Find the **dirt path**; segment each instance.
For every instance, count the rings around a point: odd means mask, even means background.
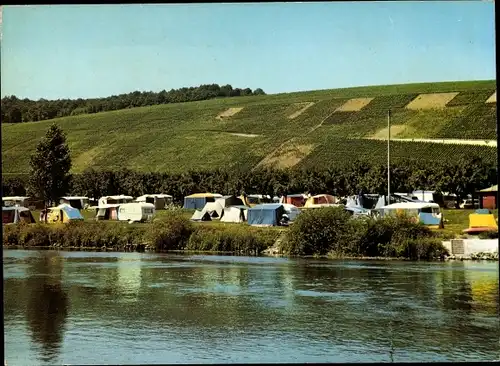
[[[473,140],[451,139],[435,139],[413,138],[391,138],[391,141],[414,142],[422,142],[444,144],[448,144],[471,145],[486,146],[493,147],[497,146],[497,140]],[[387,141],[387,138],[370,137],[365,139],[381,140]]]

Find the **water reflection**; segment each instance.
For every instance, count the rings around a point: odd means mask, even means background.
[[[62,285],[62,276],[64,259],[56,252],[40,252],[40,256],[32,257],[28,269],[28,277],[26,281],[27,303],[27,308],[26,316],[32,336],[33,341],[41,346],[41,357],[44,362],[52,362],[56,360],[62,343],[68,312],[68,296]]]
[[[197,257],[128,253],[48,253],[30,258],[8,259],[6,290],[6,352],[12,355],[20,352],[13,335],[23,331],[12,315],[19,314],[29,321],[32,338],[45,349],[42,364],[57,364],[55,354],[69,363],[156,363],[161,359],[183,363],[224,362],[379,362],[474,360],[491,359],[498,356],[498,298],[498,269],[490,264],[329,261],[218,257]],[[14,301],[28,304],[21,313],[17,312]],[[5,251],[4,255],[15,257],[17,251]]]

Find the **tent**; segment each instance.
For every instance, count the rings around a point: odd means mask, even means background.
[[[211,221],[211,218],[209,213],[205,211],[201,210],[195,210],[195,211],[191,218],[192,221]]]
[[[202,211],[203,213],[207,212],[213,220],[214,219],[219,219],[222,217],[224,208],[217,202],[207,202],[203,208]]]
[[[282,217],[285,212],[285,210],[282,204],[261,204],[255,206],[248,209],[248,224],[256,226],[278,226]]]
[[[20,206],[11,206],[7,207],[2,207],[2,223],[4,224],[17,223],[23,221],[29,223],[35,223],[35,220],[31,212],[28,208]]]
[[[469,215],[469,228],[463,231],[466,233],[472,234],[473,233],[480,234],[478,233],[489,231],[494,231],[498,230],[498,225],[493,214],[474,213]]]
[[[291,204],[297,207],[303,207],[306,201],[306,196],[303,194],[290,194],[292,195],[288,195],[284,196],[281,203]]]
[[[308,198],[306,202],[303,207],[304,208],[315,208],[324,207],[335,206],[339,206],[337,200],[334,196],[326,194],[320,194]]]
[[[209,202],[215,202],[215,199],[220,198],[223,196],[219,194],[207,193],[196,193],[198,194],[194,194],[184,197],[184,204],[183,208],[186,209],[202,209],[208,201]]]
[[[63,203],[56,207],[48,208],[48,212],[47,221],[50,223],[67,223],[71,221],[79,221],[84,219],[79,210],[68,205]]]
[[[118,220],[118,211],[121,204],[101,204],[98,206],[92,206],[88,208],[91,209],[95,209],[96,211],[96,215],[95,219],[98,220]]]
[[[235,196],[227,195],[229,196],[224,196],[215,200],[216,203],[220,204],[223,208],[231,206],[242,206],[244,205],[243,201],[239,198]]]
[[[234,206],[226,207],[225,206],[223,215],[220,221],[223,222],[228,222],[239,223],[247,221],[248,210],[248,206],[239,205],[241,206]]]

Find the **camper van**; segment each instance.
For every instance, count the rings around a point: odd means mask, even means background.
[[[155,213],[155,205],[151,203],[137,202],[121,204],[118,209],[118,220],[123,221],[134,222],[138,222],[151,221]]]

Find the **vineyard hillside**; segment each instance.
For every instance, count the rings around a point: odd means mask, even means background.
[[[128,168],[139,171],[157,171],[182,172],[191,169],[211,169],[221,167],[252,169],[258,166],[279,167],[324,167],[328,165],[346,164],[359,157],[383,163],[386,158],[386,142],[380,139],[387,135],[387,111],[391,110],[392,136],[398,139],[459,139],[496,140],[496,81],[469,81],[459,82],[413,84],[364,87],[218,99],[204,101],[159,105],[60,118],[46,121],[11,124],[2,124],[2,172],[5,176],[28,173],[30,155],[50,124],[55,122],[66,132],[72,153],[74,172],[81,172],[87,168],[104,169]],[[488,161],[496,162],[496,147],[395,141],[392,145],[391,157],[396,160],[420,161],[453,160],[462,157],[479,156]]]

